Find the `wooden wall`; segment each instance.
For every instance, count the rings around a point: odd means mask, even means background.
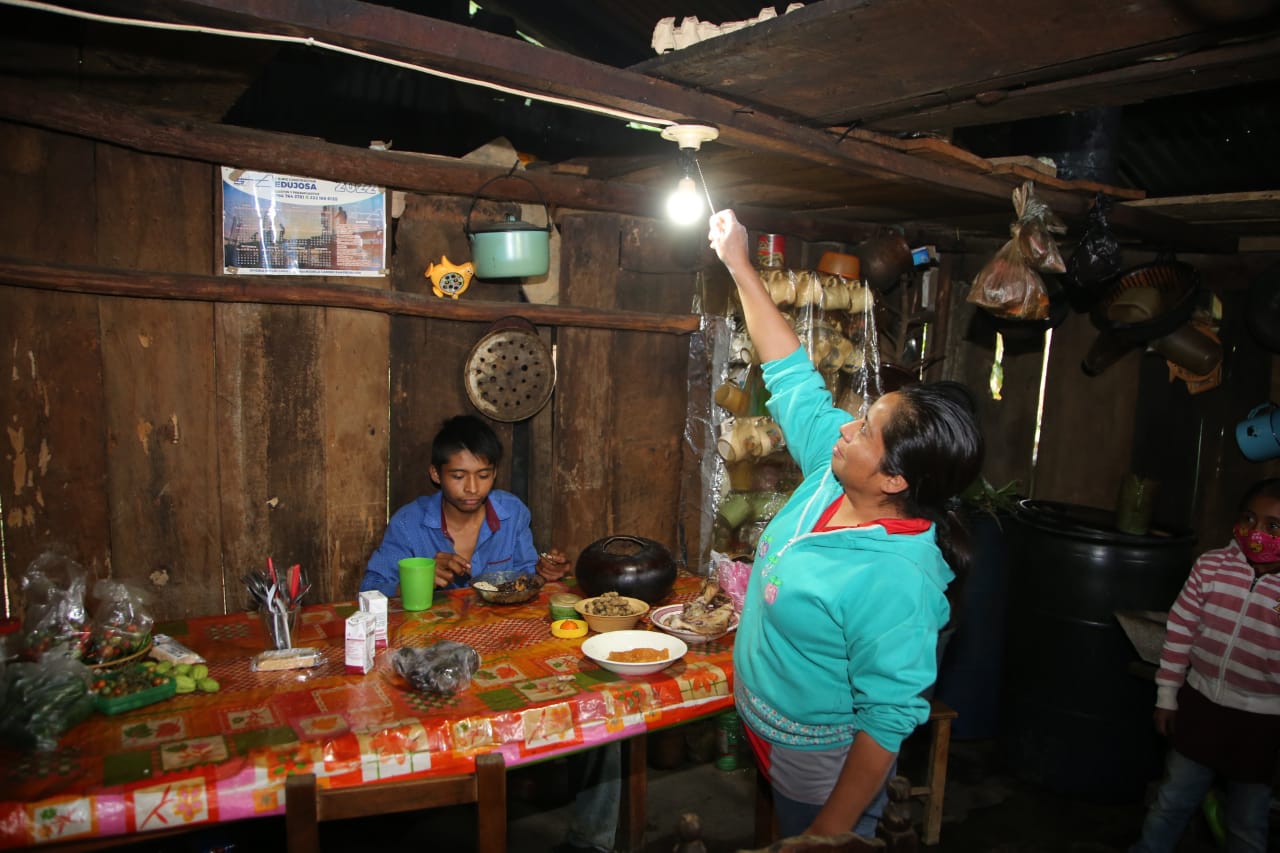
[[[316,600],[350,599],[390,511],[431,488],[426,470],[431,437],[445,416],[472,409],[462,386],[462,364],[488,323],[421,318],[339,308],[98,296],[1,285],[0,334],[7,384],[0,405],[5,428],[5,469],[1,478],[7,611],[16,607],[22,570],[50,541],[68,544],[94,576],[133,580],[153,594],[160,618],[237,609],[245,603],[239,576],[267,559],[306,565],[317,581]],[[986,252],[945,256],[948,302],[940,308],[943,362],[926,375],[960,379],[976,392],[988,449],[985,476],[997,486],[1016,479],[1032,497],[1110,507],[1122,473],[1147,467],[1164,479],[1158,518],[1201,531],[1205,547],[1222,542],[1240,490],[1255,477],[1277,474],[1277,463],[1248,464],[1234,447],[1234,424],[1256,404],[1276,398],[1274,357],[1258,350],[1241,330],[1243,285],[1255,268],[1235,259],[1196,259],[1207,282],[1224,296],[1228,352],[1222,388],[1195,397],[1161,379],[1160,361],[1133,355],[1094,379],[1078,368],[1095,332],[1085,315],[1072,314],[1053,334],[1039,447],[1033,447],[1043,354],[1042,336],[1009,334],[1002,401],[987,394],[994,335],[963,297]],[[495,425],[509,450],[498,483],[522,493],[533,511],[536,544],[576,553],[607,534],[628,533],[663,540],[690,569],[700,570],[703,517],[698,458],[711,451],[685,430],[690,405],[706,408],[710,377],[697,375],[697,336],[566,325],[538,327],[557,355],[558,380],[551,404],[525,423]],[[117,269],[207,274],[215,269],[215,167],[0,123],[0,257]],[[556,213],[560,236],[559,299],[562,305],[686,315],[700,306],[719,311],[727,283],[700,234],[672,232],[655,219],[562,210]],[[422,273],[433,260],[470,256],[462,226],[468,198],[410,195],[394,228],[390,277],[361,283],[422,295],[430,288]],[[516,286],[477,282],[464,298],[522,306]],[[796,244],[787,248],[792,261],[831,247]],[[476,215],[495,216],[504,207],[484,202]]]
[[[391,510],[431,489],[426,469],[430,439],[445,417],[472,409],[462,386],[462,364],[488,325],[304,305],[238,304],[88,295],[0,285],[0,334],[8,386],[0,402],[6,433],[3,501],[6,611],[18,611],[22,570],[50,543],[63,543],[97,576],[129,580],[151,592],[159,619],[242,608],[246,602],[239,576],[271,555],[278,564],[302,563],[316,579],[315,600],[350,599]],[[510,487],[514,456],[520,456],[538,544],[575,553],[605,534],[634,532],[678,546],[684,505],[687,334],[539,328],[559,353],[559,380],[551,404],[526,424],[495,424],[509,450],[498,484]],[[0,123],[0,190],[8,201],[0,217],[0,257],[93,267],[204,274],[213,272],[218,185],[214,167]],[[664,239],[647,220],[560,212],[565,254],[561,302],[688,314],[696,274],[689,263],[653,247]],[[380,286],[419,294],[430,289],[423,272],[431,259],[469,257],[462,226],[468,198],[410,196],[395,227],[391,274]],[[477,282],[464,298],[510,303],[519,314],[520,289]]]

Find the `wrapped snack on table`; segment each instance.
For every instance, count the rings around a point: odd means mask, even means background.
[[[22,748],[48,752],[56,749],[61,735],[73,726],[88,717],[94,707],[94,699],[90,689],[92,674],[90,669],[78,661],[67,658],[56,648],[36,662],[23,661],[5,664],[0,672],[0,739]]]
[[[396,671],[418,690],[427,694],[452,695],[465,689],[480,666],[480,657],[477,651],[469,645],[443,639],[428,648],[400,648],[392,659]]]

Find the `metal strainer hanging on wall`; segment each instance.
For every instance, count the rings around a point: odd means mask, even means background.
[[[535,326],[523,317],[504,317],[492,324],[487,332],[473,347],[466,361],[464,382],[467,394],[473,405],[485,415],[500,422],[515,422],[531,417],[544,407],[550,398],[555,384],[555,366],[550,347],[538,335]]]

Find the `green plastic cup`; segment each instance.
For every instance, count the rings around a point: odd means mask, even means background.
[[[415,557],[399,560],[400,588],[402,604],[406,611],[420,611],[432,607],[435,576],[435,558],[427,558]]]

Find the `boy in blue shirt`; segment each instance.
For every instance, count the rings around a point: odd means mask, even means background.
[[[515,494],[493,488],[496,469],[503,455],[502,444],[490,426],[479,417],[464,414],[447,420],[433,440],[429,475],[440,491],[416,499],[393,514],[381,544],[370,558],[359,590],[379,590],[389,597],[397,596],[399,581],[399,560],[410,557],[435,557],[435,584],[438,589],[464,587],[472,577],[501,569],[530,574],[536,572],[548,580],[558,580],[571,568],[564,554],[555,548],[540,556],[533,543],[530,511]]]

